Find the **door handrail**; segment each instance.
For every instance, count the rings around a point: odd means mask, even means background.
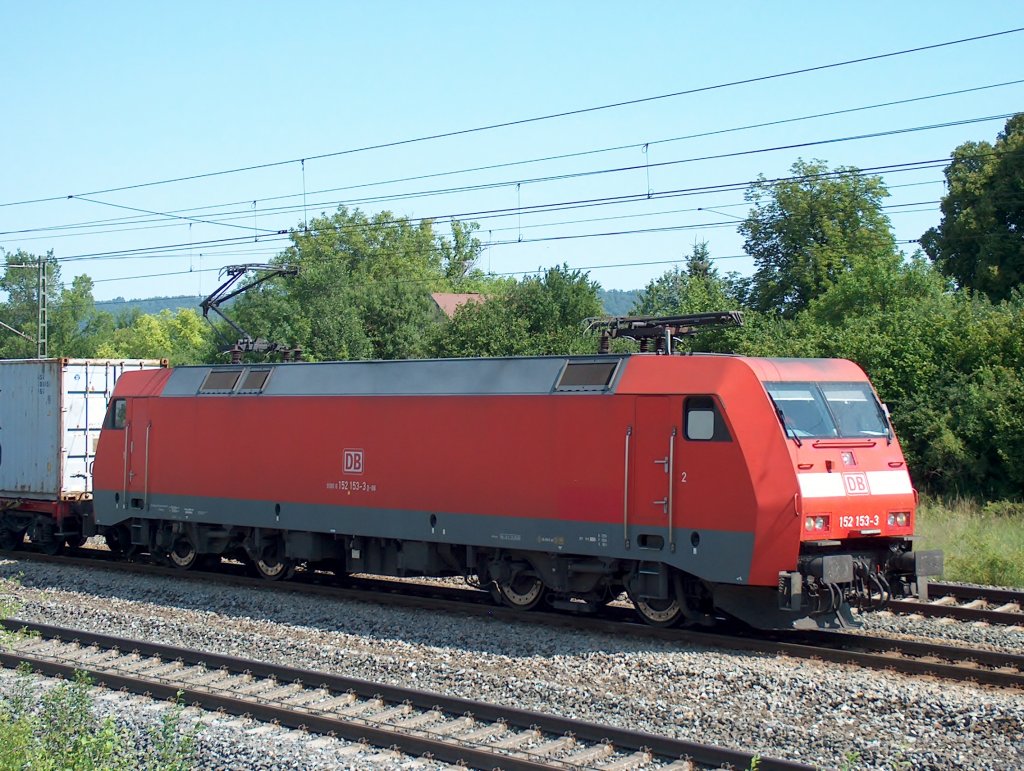
[[[151,421],[147,423],[146,431],[145,452],[144,485],[144,494],[143,499],[144,511],[149,509],[148,493],[149,477],[149,460],[150,438],[150,433],[152,425]]]
[[[122,493],[121,508],[127,508],[128,498],[129,450],[129,443],[131,426],[131,422],[126,422],[124,428],[124,442],[123,465],[123,488]]]
[[[630,548],[630,543],[628,527],[629,491],[629,473],[630,451],[630,445],[632,430],[632,426],[627,426],[625,436],[624,459],[624,486],[623,509],[623,523],[624,545],[627,550]]]
[[[674,537],[673,506],[674,476],[674,454],[675,442],[677,435],[677,428],[673,426],[670,438],[668,458],[668,491],[667,496],[668,518],[668,531],[670,551],[675,553],[676,547]]]

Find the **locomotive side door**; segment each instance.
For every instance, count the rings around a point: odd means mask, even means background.
[[[150,418],[149,399],[136,397],[128,400],[128,405],[124,435],[125,447],[122,507],[129,510],[149,510],[150,454],[152,428]]]
[[[639,396],[636,401],[636,430],[630,517],[631,527],[627,528],[627,536],[637,547],[658,550],[668,548],[674,550],[675,503],[673,490],[679,429],[672,398],[665,396]]]

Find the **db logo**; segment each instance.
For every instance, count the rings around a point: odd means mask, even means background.
[[[870,494],[870,489],[868,483],[867,475],[861,471],[857,473],[849,473],[843,474],[843,478],[846,492],[849,495],[866,495]]]
[[[362,474],[364,470],[364,453],[362,449],[345,449],[343,456],[343,473],[350,474]]]

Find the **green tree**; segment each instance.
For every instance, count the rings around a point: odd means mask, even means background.
[[[854,261],[848,269],[838,274],[830,287],[822,294],[814,298],[808,305],[809,316],[816,324],[841,325],[848,318],[875,311],[885,313],[908,302],[915,303],[927,298],[934,298],[946,291],[946,282],[919,252],[908,261],[899,253],[883,254],[872,260],[867,259]]]
[[[483,276],[473,268],[481,246],[473,234],[476,224],[452,223],[450,237],[437,233],[430,219],[414,222],[386,211],[370,217],[357,210],[340,209],[332,215],[314,218],[305,229],[292,231],[292,243],[274,262],[299,269],[299,275],[274,279],[241,296],[230,311],[240,324],[252,336],[303,348],[309,359],[408,358],[427,355],[433,326],[442,322],[429,296],[432,291],[474,291],[483,281]]]
[[[538,355],[580,353],[590,353],[595,350],[591,336],[586,334],[583,327],[584,320],[602,315],[602,307],[597,291],[599,286],[590,280],[588,274],[562,265],[547,269],[542,273],[524,277],[519,283],[512,285],[504,300],[515,314],[526,321],[530,352]]]
[[[951,164],[944,170],[949,192],[942,198],[942,223],[924,233],[921,242],[926,252],[943,273],[953,278],[960,286],[983,292],[994,300],[1007,299],[1013,289],[1024,283],[1024,112],[1009,119],[993,145],[987,142],[966,142],[954,150]]]
[[[82,358],[95,356],[98,343],[113,331],[114,320],[111,314],[97,311],[92,292],[93,280],[85,274],[74,277],[71,287],[61,286],[55,307],[48,311],[48,355]]]
[[[791,317],[824,292],[858,260],[870,260],[890,257],[897,252],[889,221],[881,209],[882,202],[888,194],[880,177],[862,175],[856,168],[842,167],[832,171],[821,161],[801,161],[792,166],[792,177],[774,183],[761,177],[747,192],[746,197],[754,206],[738,229],[745,239],[745,250],[754,260],[756,267],[751,288],[751,302],[757,310],[777,312]]]
[[[435,327],[432,354],[438,358],[525,355],[531,353],[531,341],[528,321],[507,300],[509,286],[496,285],[483,302],[465,304],[459,307],[450,322]]]
[[[707,242],[699,242],[694,245],[692,253],[688,256],[685,270],[676,267],[649,282],[638,298],[632,313],[639,315],[672,315],[718,311],[734,309],[739,303],[729,279],[723,279],[713,263]]]
[[[107,338],[97,343],[94,355],[104,358],[140,358],[144,359],[167,358],[175,365],[203,363],[212,359],[214,351],[211,330],[199,314],[189,308],[173,313],[167,309],[156,315],[136,313],[126,317],[124,324],[111,332]]]
[[[437,356],[492,356],[591,353],[596,352],[596,339],[585,331],[583,320],[601,315],[602,308],[598,293],[598,285],[590,280],[586,273],[561,265],[516,281],[495,282],[485,293],[485,302],[468,304],[459,308],[454,318],[435,332],[432,353]]]

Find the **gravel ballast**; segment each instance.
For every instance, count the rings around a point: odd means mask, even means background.
[[[802,761],[828,768],[959,768],[998,769],[1024,767],[1024,700],[1018,692],[761,654],[732,652],[468,616],[276,592],[271,589],[223,588],[187,580],[8,560],[0,564],[0,576],[21,576],[19,618],[230,654],[553,713]],[[914,637],[940,637],[946,642],[1024,653],[1024,630],[872,613],[866,617],[867,633]],[[311,767],[306,743],[281,741],[238,727],[229,735],[274,748],[273,767]],[[203,739],[204,765],[215,765],[236,747],[230,738],[215,744]],[[376,756],[364,765],[399,768],[409,759]],[[357,759],[340,757],[335,766],[359,768]]]

